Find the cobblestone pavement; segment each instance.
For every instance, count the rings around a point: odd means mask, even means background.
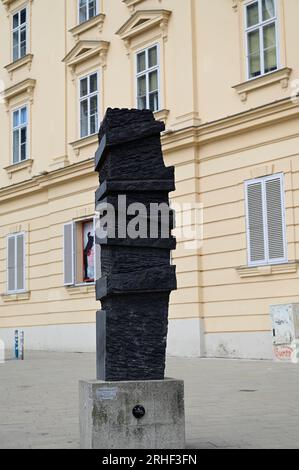
[[[167,358],[167,376],[185,379],[186,429],[187,447],[200,449],[214,448],[299,448],[299,365],[275,363],[264,361],[245,361],[212,359]],[[78,380],[93,378],[95,374],[95,355],[90,354],[33,352],[26,355],[25,361],[16,361],[10,360],[0,366],[0,448],[78,448]]]

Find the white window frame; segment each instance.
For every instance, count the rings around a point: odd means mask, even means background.
[[[23,162],[28,160],[29,158],[29,108],[28,104],[24,104],[24,105],[16,107],[11,110],[11,124],[12,132],[11,136],[12,140],[12,165],[16,165]],[[21,110],[25,108],[26,110],[26,115],[27,117],[26,124],[19,124],[18,126],[14,126],[14,113],[17,112],[21,115]],[[26,126],[26,158],[23,160],[21,160],[21,129],[25,128]],[[17,131],[18,129],[19,135],[19,160],[15,162],[14,159],[14,131]]]
[[[93,18],[99,14],[99,0],[95,0],[96,8],[96,10],[95,15],[90,17],[89,14],[89,8],[88,8],[90,0],[86,0],[86,18],[85,20],[80,22],[80,0],[77,0],[77,8],[78,20],[78,24],[82,24],[88,21]]]
[[[16,232],[18,233],[9,234],[7,237],[7,247],[6,251],[7,255],[7,267],[6,271],[7,281],[7,293],[9,294],[22,293],[26,292],[26,254],[25,252],[26,248],[26,233],[24,232]],[[17,256],[17,245],[16,240],[18,236],[19,236],[22,235],[23,237],[23,284],[24,288],[22,289],[9,290],[9,276],[8,271],[9,249],[9,239],[14,238],[15,240],[15,262],[16,264]],[[15,286],[17,286],[17,267],[15,263]]]
[[[63,225],[72,225],[72,250],[71,248],[72,256],[72,281],[74,282],[68,284],[64,283],[65,287],[74,287],[94,285],[96,284],[96,279],[91,282],[77,282],[76,270],[77,262],[77,257],[76,259],[77,253],[76,246],[77,242],[76,231],[76,225],[81,224],[85,222],[92,221],[94,226],[94,237],[96,232],[96,221],[98,216],[96,215],[82,219],[74,220]],[[94,273],[96,278],[97,274],[96,257],[97,250],[94,244]],[[63,276],[65,280],[65,273],[63,268]],[[63,258],[63,266],[65,266],[65,261]],[[63,250],[63,256],[65,256],[65,252]],[[95,245],[95,238],[94,243]]]
[[[11,13],[11,24],[12,50],[11,55],[12,53],[12,61],[15,62],[26,56],[28,52],[28,26],[29,24],[28,19],[28,15],[29,11],[28,6],[23,6],[23,7]],[[24,11],[22,10],[26,10],[26,21],[24,24],[20,25],[16,28],[13,27],[13,18],[17,13],[19,16],[19,21],[20,19],[21,11]],[[25,29],[26,42],[25,45],[25,52],[24,56],[21,56],[21,42],[20,37],[22,28],[23,29]],[[18,32],[18,57],[14,59],[14,44],[13,37],[15,32]]]
[[[253,179],[245,181],[245,199],[246,221],[247,256],[247,262],[249,267],[257,266],[281,264],[288,262],[288,256],[286,230],[285,202],[284,185],[284,177],[283,173],[279,173],[263,177]],[[285,258],[273,259],[269,259],[268,227],[267,218],[266,191],[265,189],[267,181],[280,178],[280,193],[282,209],[282,224],[284,247]],[[249,226],[248,193],[248,186],[261,182],[262,188],[263,219],[264,246],[265,254],[265,259],[258,261],[251,261],[251,248]]]
[[[279,25],[278,12],[277,0],[274,0],[275,16],[269,20],[263,21],[262,16],[262,0],[251,0],[244,3],[244,22],[245,34],[246,56],[246,75],[248,80],[254,80],[258,78],[275,72],[280,69],[280,53],[279,36],[278,29]],[[275,34],[276,40],[275,44],[276,48],[276,56],[277,68],[274,70],[269,72],[265,72],[264,51],[264,43],[263,30],[265,26],[272,24],[273,22],[275,25]],[[260,58],[261,74],[255,77],[250,77],[249,43],[248,38],[249,34],[255,30],[259,31],[260,48],[259,55],[260,53]],[[247,28],[247,7],[255,3],[258,3],[259,17],[259,22],[255,25]]]
[[[79,138],[82,139],[86,138],[90,136],[98,134],[100,119],[100,103],[99,94],[100,84],[99,79],[100,81],[100,76],[99,71],[94,71],[79,77],[78,80],[78,88],[79,110],[78,114],[79,120]],[[95,96],[97,97],[97,124],[95,133],[90,133],[90,99]],[[87,100],[88,104],[88,131],[87,135],[83,136],[81,134],[81,102]],[[97,91],[89,94],[89,77],[93,75],[97,75]],[[81,80],[85,79],[87,77],[88,87],[88,94],[81,98]]]
[[[146,77],[146,109],[150,109],[149,104],[149,99],[150,95],[149,88],[149,74],[152,72],[157,70],[158,80],[158,109],[152,112],[157,112],[161,110],[161,94],[160,61],[160,43],[156,43],[135,52],[135,61],[136,81],[135,79],[136,87],[136,108],[140,110],[138,100],[139,100],[138,93],[138,79],[145,75]],[[157,65],[150,68],[148,66],[148,51],[155,47],[157,48]],[[138,55],[145,52],[146,63],[146,67],[144,71],[138,72]]]

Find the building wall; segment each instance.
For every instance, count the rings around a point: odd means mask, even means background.
[[[12,346],[14,328],[25,329],[27,349],[90,350],[94,348],[94,332],[95,312],[99,305],[94,299],[94,286],[64,287],[63,282],[63,224],[73,220],[81,220],[94,214],[94,192],[98,182],[93,167],[93,156],[97,147],[97,135],[80,140],[78,121],[78,78],[98,69],[100,78],[100,113],[102,118],[107,107],[135,107],[135,52],[145,47],[159,43],[161,63],[161,111],[155,116],[165,121],[167,131],[162,138],[165,163],[176,168],[176,190],[170,197],[175,203],[202,203],[204,208],[204,240],[201,248],[187,249],[184,241],[180,239],[172,260],[177,265],[178,290],[171,295],[168,353],[172,354],[264,358],[272,358],[269,304],[297,302],[298,200],[298,103],[291,100],[292,82],[299,74],[299,59],[294,45],[299,34],[295,23],[299,13],[297,0],[279,0],[280,71],[255,81],[255,88],[246,83],[242,0],[143,0],[139,1],[99,0],[101,17],[90,29],[83,31],[77,28],[76,0],[34,0],[28,2],[30,14],[30,52],[33,56],[32,63],[24,65],[10,73],[4,67],[10,63],[10,13],[27,2],[20,0],[1,0],[0,5],[0,43],[5,45],[0,54],[0,77],[9,93],[6,103],[0,105],[0,144],[1,148],[0,187],[0,337]],[[269,269],[246,269],[247,259],[244,194],[244,180],[277,172],[284,172],[289,263]],[[27,290],[26,294],[6,295],[6,235],[21,230],[26,232],[26,268]],[[10,109],[27,102],[30,109],[30,155],[33,161],[15,171],[11,168]],[[127,21],[137,12],[141,19],[150,18],[134,30]],[[36,81],[15,92],[10,89],[29,79]]]
[[[207,350],[210,355],[219,354],[240,355],[238,349],[243,348],[240,343],[245,341],[252,357],[258,357],[253,336],[268,334],[270,340],[270,328],[269,306],[273,304],[282,304],[290,302],[298,302],[298,274],[297,270],[298,246],[296,193],[298,189],[298,117],[270,125],[264,129],[259,138],[257,131],[248,131],[244,134],[229,138],[230,151],[223,153],[224,145],[216,158],[209,158],[210,144],[202,146],[200,173],[200,181],[201,199],[205,207],[205,236],[201,258],[203,290],[204,320]],[[244,196],[244,181],[266,173],[284,173],[288,254],[289,264],[247,269],[247,251]],[[221,338],[214,347],[213,342],[221,333]]]

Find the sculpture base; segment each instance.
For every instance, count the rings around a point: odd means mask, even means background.
[[[185,382],[171,379],[152,381],[109,382],[99,381],[79,381],[80,432],[80,446],[84,449],[185,449],[184,383]]]

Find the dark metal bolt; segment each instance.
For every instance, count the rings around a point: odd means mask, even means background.
[[[132,412],[134,417],[137,419],[142,419],[145,414],[145,409],[142,405],[138,405],[134,407]]]

